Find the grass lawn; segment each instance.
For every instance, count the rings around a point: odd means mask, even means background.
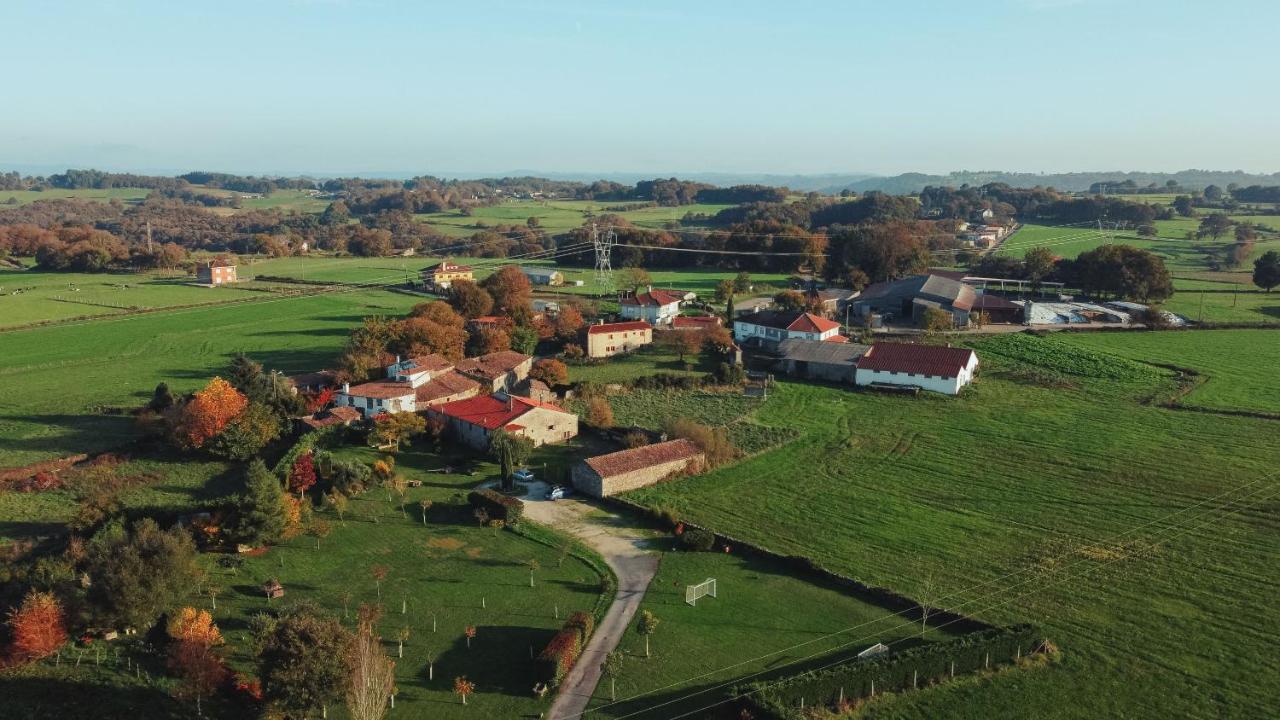
[[[106,203],[113,199],[118,199],[125,202],[140,203],[152,190],[140,188],[78,189],[63,189],[54,188],[44,191],[8,191],[0,190],[0,210],[7,206],[9,198],[15,198],[20,206],[40,200],[69,199],[92,200]]]
[[[1195,321],[1238,323],[1260,323],[1273,324],[1280,323],[1280,293],[1268,293],[1252,285],[1251,281],[1240,283],[1175,278],[1174,282],[1175,294],[1164,303],[1164,308]],[[1246,272],[1243,277],[1250,278]]]
[[[984,370],[978,383],[959,398],[891,396],[783,381],[755,416],[757,422],[800,432],[790,443],[710,473],[633,492],[628,497],[785,552],[809,556],[830,567],[913,597],[930,576],[941,586],[942,604],[995,623],[1033,622],[1064,649],[1064,662],[1049,672],[1001,674],[983,685],[946,687],[901,697],[887,713],[895,717],[1075,717],[1266,716],[1280,701],[1280,673],[1270,672],[1280,621],[1273,613],[1280,503],[1272,497],[1280,485],[1267,480],[1280,458],[1273,421],[1170,410],[1142,403],[1158,389],[1172,387],[1164,375],[1108,380],[1060,371],[1075,364],[1059,352],[1050,368],[981,351]],[[1233,498],[1238,512],[1211,512]],[[1237,488],[1254,480],[1255,496]]]
[[[0,381],[10,391],[0,394],[0,467],[17,466],[62,455],[110,448],[133,436],[132,420],[127,416],[101,414],[100,406],[136,406],[149,396],[158,382],[167,381],[176,394],[197,389],[223,369],[237,352],[246,352],[270,369],[294,372],[330,367],[353,327],[369,314],[402,315],[420,298],[394,293],[372,290],[286,298],[267,297],[263,302],[193,308],[0,333]]]
[[[890,610],[826,584],[817,583],[774,561],[721,553],[664,552],[659,571],[640,606],[658,616],[660,624],[650,643],[652,657],[644,658],[644,638],[630,631],[619,646],[624,658],[617,684],[617,702],[611,702],[609,681],[605,678],[595,690],[592,716],[657,719],[675,717],[718,701],[735,679],[751,674],[788,674],[853,655],[876,642],[895,643],[895,650],[946,637],[946,631],[930,628],[922,639],[920,625],[895,615]],[[685,586],[709,578],[717,580],[717,597],[700,599],[694,607],[685,603]]]
[[[689,213],[711,215],[734,205],[726,204],[697,204],[672,207],[645,207],[646,203],[636,202],[581,201],[571,200],[508,200],[498,205],[475,208],[471,215],[465,215],[459,210],[419,214],[417,218],[444,235],[464,236],[499,225],[525,225],[530,217],[537,218],[539,228],[553,234],[563,233],[580,227],[591,218],[607,214],[616,214],[639,226],[661,230],[667,223],[678,222]],[[619,212],[605,208],[627,207]]]
[[[634,352],[615,356],[593,364],[569,364],[569,382],[622,383],[639,377],[663,373],[697,376],[704,375],[712,369],[705,367],[700,358],[688,369],[681,363],[677,354],[659,346],[651,344],[643,347]]]
[[[1066,340],[1080,346],[1142,361],[1162,363],[1191,368],[1203,374],[1208,379],[1186,397],[1183,403],[1194,406],[1221,409],[1243,409],[1280,413],[1280,390],[1275,381],[1275,368],[1280,367],[1280,332],[1272,330],[1204,330],[1200,331],[1111,334],[1107,333],[1080,333],[1070,335]]]

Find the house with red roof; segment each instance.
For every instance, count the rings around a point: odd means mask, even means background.
[[[446,258],[436,265],[423,269],[421,273],[424,283],[434,289],[441,290],[449,288],[454,281],[460,280],[473,281],[474,277],[473,267],[455,264]]]
[[[219,257],[207,262],[199,263],[196,267],[196,283],[204,285],[215,286],[237,282],[237,265],[226,257]]]
[[[531,369],[533,360],[532,356],[508,350],[491,353],[473,358],[464,359],[456,364],[456,371],[478,382],[488,392],[495,392],[512,388],[527,377]]]
[[[416,388],[408,382],[395,379],[386,379],[354,385],[345,382],[335,397],[335,407],[352,407],[359,411],[365,419],[384,413],[417,412]]]
[[[535,445],[552,444],[565,442],[578,435],[578,416],[550,403],[504,393],[497,393],[493,395],[479,396],[432,406],[426,409],[427,417],[442,419],[460,441],[478,450],[487,450],[493,434],[500,430],[532,440]]]
[[[954,396],[974,378],[980,361],[972,349],[947,346],[899,343],[875,343],[856,361],[855,382],[861,386],[896,386],[915,387]]]
[[[585,346],[588,357],[595,358],[603,358],[630,352],[653,342],[653,326],[646,321],[636,320],[613,323],[599,323],[588,327],[585,332],[586,338]]]
[[[734,319],[734,337],[740,343],[754,340],[771,346],[788,339],[795,339],[832,342],[847,342],[847,339],[839,334],[840,324],[836,322],[808,312],[800,311],[760,311],[741,315]]]
[[[679,304],[689,298],[687,293],[675,290],[656,289],[649,287],[646,292],[624,294],[619,300],[621,317],[626,320],[635,320],[644,321],[654,325],[669,325],[679,314]]]

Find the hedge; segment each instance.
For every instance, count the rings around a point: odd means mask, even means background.
[[[1025,624],[979,631],[952,641],[919,646],[866,660],[855,659],[829,668],[807,671],[776,680],[751,683],[732,688],[731,696],[756,718],[802,718],[801,703],[810,708],[821,705],[834,705],[840,697],[855,699],[871,696],[873,687],[876,693],[909,690],[921,684],[1016,661],[1019,656],[1032,653],[1044,641],[1035,626]]]
[[[522,501],[516,498],[510,497],[488,488],[469,492],[468,501],[473,507],[482,508],[486,511],[491,519],[500,519],[511,525],[518,524],[522,517],[524,506]]]
[[[536,671],[539,679],[552,685],[559,685],[565,678],[586,646],[587,641],[594,627],[594,617],[585,611],[576,611],[569,616],[561,630],[552,639],[536,659]]]
[[[301,436],[291,449],[278,461],[274,468],[275,475],[286,480],[297,458],[304,454],[313,450],[318,446],[326,445],[346,428],[340,425],[333,425],[310,431]]]

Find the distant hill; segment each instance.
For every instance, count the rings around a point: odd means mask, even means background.
[[[875,177],[872,173],[790,174],[706,172],[605,172],[593,173],[571,172],[544,172],[533,170],[517,170],[505,174],[509,176],[533,176],[556,180],[589,183],[599,180],[604,180],[633,185],[640,181],[674,177],[686,181],[706,183],[722,187],[757,184],[775,187],[785,187],[799,191],[820,191],[825,188],[840,187],[868,180]],[[466,178],[479,176],[465,173],[457,174],[444,172],[444,176]]]
[[[880,191],[892,194],[916,194],[926,186],[947,186],[958,187],[965,184],[974,186],[997,182],[1016,187],[1044,186],[1070,192],[1083,192],[1096,182],[1120,182],[1131,179],[1139,188],[1153,183],[1160,187],[1173,179],[1181,188],[1200,189],[1212,184],[1224,187],[1232,183],[1243,185],[1280,185],[1280,172],[1269,174],[1253,174],[1239,171],[1185,170],[1173,173],[1109,171],[1044,174],[995,171],[960,171],[942,175],[907,173],[895,176],[872,177],[844,184],[834,184],[818,188],[821,193],[837,193],[846,189],[856,192]]]

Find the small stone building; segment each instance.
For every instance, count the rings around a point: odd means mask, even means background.
[[[214,286],[237,282],[237,265],[226,258],[218,258],[211,261],[197,265],[196,272],[196,279],[199,284]]]
[[[687,439],[678,439],[589,458],[573,468],[571,475],[573,487],[586,494],[597,497],[604,497],[651,485],[677,474],[691,474],[701,471],[705,463],[705,455],[697,445]]]

